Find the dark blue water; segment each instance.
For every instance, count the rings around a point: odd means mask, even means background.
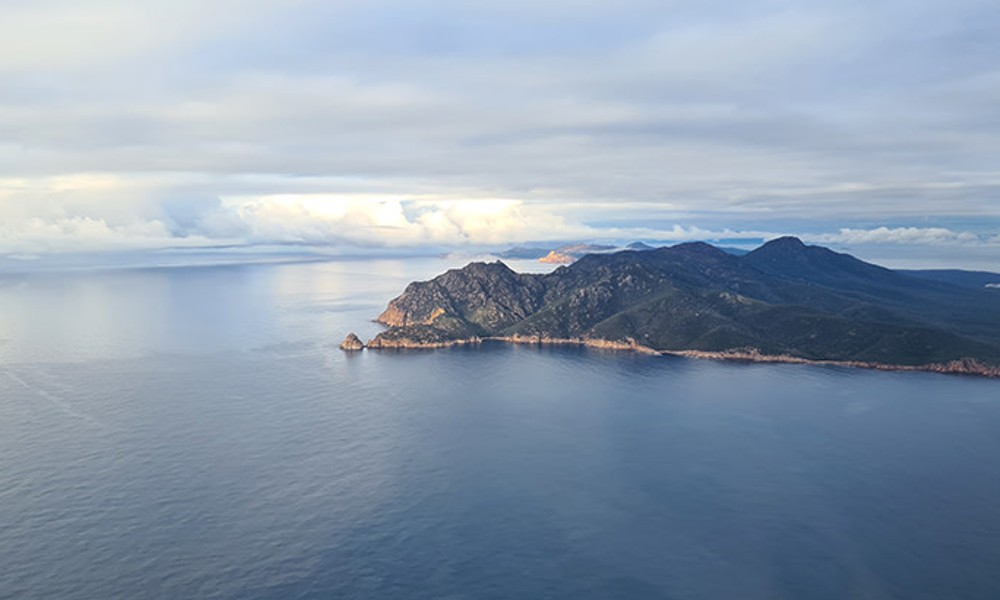
[[[572,349],[539,349],[498,345],[441,351],[346,355],[335,348],[349,329],[368,337],[378,328],[368,321],[410,279],[430,276],[448,266],[441,261],[349,262],[36,275],[0,275],[0,598],[112,598],[1000,598],[1000,383],[973,378],[784,365],[743,365]]]

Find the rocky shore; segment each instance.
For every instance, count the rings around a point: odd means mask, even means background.
[[[437,341],[421,341],[409,338],[405,338],[387,339],[377,336],[367,343],[367,348],[372,350],[395,349],[437,349],[460,345],[469,345],[481,343],[481,339],[475,337],[471,338]]]
[[[816,360],[784,355],[763,354],[755,348],[721,351],[707,351],[689,350],[663,351],[661,354],[703,359],[739,361],[743,362],[824,365],[892,371],[931,372],[980,376],[1000,379],[1000,368],[984,364],[974,359],[968,358],[940,363],[934,363],[923,365],[902,365],[863,361]]]
[[[534,336],[514,335],[512,336],[500,336],[485,338],[491,340],[524,345],[571,345],[618,351],[631,351],[644,354],[657,355],[662,354],[651,348],[638,344],[635,339],[629,338],[625,341],[615,341],[591,338],[556,338],[544,336]]]
[[[863,361],[816,360],[780,354],[766,354],[755,348],[745,348],[722,351],[672,350],[659,351],[640,344],[632,338],[622,341],[618,341],[590,338],[557,338],[545,336],[526,336],[522,335],[506,336],[474,337],[450,340],[422,341],[408,337],[397,338],[383,337],[384,332],[371,340],[365,347],[375,350],[392,349],[437,349],[461,345],[477,345],[487,340],[520,345],[559,345],[580,346],[604,350],[635,352],[648,355],[665,355],[701,359],[747,362],[820,365],[870,369],[888,371],[921,372],[968,375],[1000,379],[1000,367],[991,366],[970,358],[923,365],[900,365]]]

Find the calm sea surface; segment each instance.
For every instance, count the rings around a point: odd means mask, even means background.
[[[743,365],[566,348],[550,349],[489,345],[476,349],[345,355],[336,348],[348,330],[370,338],[379,328],[370,321],[409,280],[427,278],[449,266],[446,260],[420,259],[36,274],[0,274],[0,597],[69,599],[152,598],[650,598],[690,599],[855,598],[1000,598],[1000,382],[971,378],[784,365]]]

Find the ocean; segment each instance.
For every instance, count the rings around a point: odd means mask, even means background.
[[[388,259],[0,274],[0,597],[22,599],[602,598],[739,599],[822,598],[1000,598],[1000,384],[993,380],[925,373],[882,372],[824,366],[743,364],[562,347],[537,348],[496,343],[440,350],[345,354],[336,347],[350,330],[367,340],[380,329],[372,320],[411,279],[427,279],[461,260]]]

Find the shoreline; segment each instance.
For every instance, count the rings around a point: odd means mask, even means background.
[[[989,378],[1000,378],[1000,368],[986,365],[974,359],[966,358],[940,363],[932,363],[921,365],[905,365],[864,361],[850,361],[826,359],[809,359],[787,355],[771,355],[761,353],[755,349],[747,350],[707,351],[690,350],[662,351],[660,354],[702,359],[775,364],[797,364],[844,367],[888,371],[915,372],[928,372],[958,375],[966,375]]]
[[[395,341],[388,344],[381,340],[377,345],[366,344],[364,348],[374,350],[395,350],[438,349],[462,345],[477,345],[487,340],[518,345],[556,346],[560,345],[586,347],[604,350],[633,352],[646,355],[675,356],[698,359],[773,364],[795,364],[844,367],[886,371],[913,372],[926,372],[994,378],[1000,378],[1000,366],[989,366],[969,357],[946,362],[921,365],[903,365],[865,361],[851,361],[824,359],[808,359],[785,354],[765,354],[754,348],[713,351],[691,350],[657,350],[640,344],[630,337],[625,341],[615,341],[591,338],[553,338],[538,336],[526,336],[514,335],[465,338],[440,342],[417,342],[409,340]]]
[[[652,348],[639,344],[633,339],[629,338],[625,341],[614,341],[591,338],[553,338],[538,336],[494,336],[483,339],[519,345],[562,345],[579,346],[616,351],[627,351],[650,355],[662,355],[662,353]]]

